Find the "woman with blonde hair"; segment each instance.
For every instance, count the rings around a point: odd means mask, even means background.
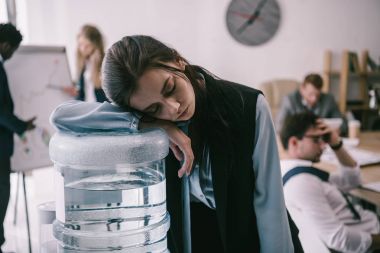
[[[87,24],[82,27],[77,38],[77,55],[76,53],[77,73],[78,76],[76,86],[65,89],[66,92],[76,97],[76,99],[89,102],[102,102],[107,101],[107,99],[102,88],[101,77],[101,66],[104,55],[104,44],[103,37],[99,29],[92,25]]]

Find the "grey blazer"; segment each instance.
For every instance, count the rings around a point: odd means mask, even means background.
[[[282,127],[283,123],[287,116],[294,114],[303,112],[308,111],[312,111],[317,115],[322,118],[343,118],[343,123],[340,129],[342,135],[347,135],[347,121],[343,115],[341,114],[333,96],[330,94],[322,93],[317,104],[314,108],[310,109],[305,106],[302,102],[302,97],[298,89],[283,98],[282,101],[281,106],[277,114],[275,121],[276,128],[278,133]]]

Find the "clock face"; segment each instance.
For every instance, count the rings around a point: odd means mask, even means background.
[[[226,22],[228,30],[234,39],[243,44],[248,45],[259,45],[265,43],[273,37],[278,29],[281,17],[280,13],[280,9],[277,2],[274,0],[232,0],[227,10],[226,17]]]

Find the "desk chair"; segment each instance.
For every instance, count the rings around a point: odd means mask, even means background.
[[[282,98],[298,88],[299,87],[301,83],[299,81],[291,79],[276,79],[269,81],[265,82],[260,85],[259,84],[259,89],[263,92],[269,105],[271,109],[272,117],[274,119],[281,105]]]

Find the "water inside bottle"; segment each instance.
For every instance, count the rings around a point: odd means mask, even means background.
[[[64,244],[62,252],[81,252],[87,250],[118,250],[129,249],[127,251],[139,245],[139,252],[161,252],[166,250],[166,233],[170,223],[166,208],[166,192],[163,162],[157,162],[148,166],[132,167],[123,167],[92,170],[67,167],[61,169],[65,179],[64,187],[65,221],[57,220],[54,224],[54,234],[57,239]]]
[[[65,184],[65,207],[66,219],[65,223],[71,224],[73,230],[103,230],[108,231],[128,229],[137,228],[162,220],[166,212],[166,197],[165,178],[162,172],[150,167],[140,167],[138,168],[120,170],[116,173],[111,173],[97,175],[93,175],[77,180]]]
[[[167,135],[161,130],[152,130],[144,132],[121,135],[117,134],[72,136],[66,133],[58,133],[54,135],[49,145],[49,153],[56,167],[55,181],[57,198],[56,213],[56,219],[53,223],[53,234],[57,242],[58,253],[118,252],[123,253],[147,252],[158,253],[167,252],[167,232],[170,226],[170,216],[166,209],[165,163],[164,159],[169,149]]]

